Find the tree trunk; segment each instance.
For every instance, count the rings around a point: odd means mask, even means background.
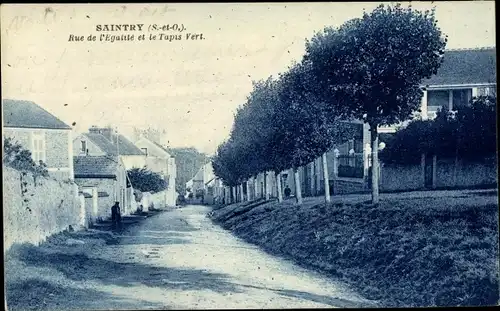
[[[264,172],[264,185],[265,199],[267,202],[270,198],[269,195],[268,186],[268,182],[267,178],[268,176],[267,172],[268,171]]]
[[[257,200],[258,198],[257,193],[258,195],[258,173],[254,178],[254,200]]]
[[[241,202],[244,202],[245,200],[245,194],[243,192],[243,183],[241,183],[240,188],[240,194]]]
[[[294,168],[293,171],[294,172],[295,188],[296,203],[298,204],[302,204],[303,202],[301,190],[301,186],[299,173],[297,168]]]
[[[316,196],[314,185],[315,175],[315,161],[317,160],[314,160],[314,161],[310,163],[310,176],[309,180],[310,184],[310,195],[312,196]]]
[[[372,204],[379,204],[379,175],[378,146],[378,133],[376,125],[370,125],[371,132],[372,156]]]
[[[236,187],[234,186],[231,187],[232,193],[232,197],[231,201],[232,203],[236,203],[236,198],[237,200],[236,193]]]
[[[280,204],[283,200],[282,188],[281,181],[281,172],[278,172],[274,175],[276,176],[277,192],[278,198],[278,202],[280,202]]]
[[[322,154],[323,174],[324,180],[325,194],[325,201],[326,203],[330,203],[331,201],[329,185],[329,175],[327,163],[326,152]]]
[[[249,188],[249,184],[248,180],[246,181],[245,181],[246,197],[246,201],[249,202],[251,201],[250,193]]]

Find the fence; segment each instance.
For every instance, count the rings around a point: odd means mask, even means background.
[[[421,164],[409,165],[391,165],[385,164],[381,166],[380,190],[385,191],[396,191],[413,190],[429,188],[441,189],[446,188],[465,188],[488,187],[497,185],[497,157],[485,158],[480,161],[473,162],[469,162],[462,160],[423,157]]]
[[[362,154],[356,154],[352,155],[339,155],[338,160],[338,177],[362,178],[364,177],[364,160]]]

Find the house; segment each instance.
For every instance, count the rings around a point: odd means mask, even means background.
[[[81,193],[85,196],[87,211],[87,220],[94,223],[98,218],[105,219],[111,217],[111,207],[115,201],[119,201],[122,208],[122,214],[128,214],[130,211],[130,201],[132,196],[127,194],[131,188],[127,192],[127,174],[125,166],[123,162],[120,158],[107,155],[79,155],[74,157],[74,163],[75,181],[79,187]]]
[[[111,159],[120,165],[116,169],[116,170],[125,172],[125,179],[120,179],[119,187],[115,186],[111,187],[109,180],[104,180],[100,183],[96,180],[92,183],[98,183],[100,187],[95,186],[96,191],[106,192],[112,197],[108,200],[118,199],[122,208],[122,213],[136,210],[137,204],[134,195],[134,191],[127,178],[126,171],[134,167],[141,168],[145,166],[145,156],[139,148],[122,135],[116,133],[110,128],[99,128],[94,126],[90,128],[88,133],[83,133],[74,138],[73,145],[73,152],[75,155],[75,159],[85,157],[95,158],[96,157]],[[88,183],[82,183],[82,180],[76,180],[78,185],[84,187],[89,188]],[[96,176],[95,179],[107,179],[101,176]],[[96,203],[94,198],[94,203],[100,206],[96,209],[101,209],[101,204]],[[120,193],[123,188],[125,192],[124,196]],[[101,200],[98,202],[106,202]]]
[[[100,149],[108,154],[119,154],[120,157],[128,170],[135,168],[143,168],[146,164],[146,156],[134,143],[121,134],[116,132],[112,127],[102,127],[92,126],[89,130],[89,132],[84,134],[87,138],[90,138],[92,143],[100,147]],[[80,139],[80,153],[83,149],[86,139]],[[89,153],[93,150],[89,149]]]
[[[207,191],[207,183],[216,177],[211,162],[208,162],[199,169],[193,178],[186,183],[186,189],[191,189],[190,193],[191,191],[195,197],[203,195],[205,196]]]
[[[44,162],[47,166],[50,175],[56,179],[65,180],[73,180],[73,151],[72,128],[50,113],[38,105],[31,101],[22,100],[2,99],[3,125],[3,136],[12,138],[19,143],[25,148],[31,151],[33,159],[37,164],[40,161]]]
[[[191,178],[190,180],[186,182],[185,187],[186,190],[185,197],[188,198],[190,192],[191,193],[192,193],[194,182],[193,178],[192,180]]]
[[[436,112],[444,106],[451,111],[467,104],[474,96],[493,94],[496,89],[496,48],[479,48],[473,49],[446,50],[444,60],[436,75],[426,80],[421,84],[424,91],[420,112],[415,114],[415,118],[431,119],[436,117]],[[355,128],[355,136],[347,142],[334,147],[327,155],[331,175],[335,169],[335,176],[330,175],[331,182],[335,179],[340,180],[344,179],[356,183],[361,183],[367,179],[369,174],[371,148],[370,143],[370,133],[368,125],[356,120],[350,124]],[[408,123],[408,122],[391,126],[382,126],[378,128],[380,145],[382,147],[385,136],[394,134],[397,128]]]
[[[134,143],[142,152],[145,156],[145,166],[150,170],[161,175],[168,183],[168,188],[165,192],[165,197],[164,204],[175,207],[177,196],[175,189],[176,179],[176,166],[175,159],[162,145],[143,136]]]

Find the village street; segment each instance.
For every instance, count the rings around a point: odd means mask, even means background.
[[[206,216],[210,208],[202,206],[189,206],[158,214],[124,230],[113,245],[105,245],[85,254],[68,251],[64,254],[47,251],[45,256],[34,254],[40,250],[30,251],[23,270],[29,273],[30,258],[39,257],[32,260],[37,270],[32,272],[37,278],[42,288],[53,288],[52,292],[45,293],[43,308],[52,310],[69,308],[74,309],[118,309],[209,308],[357,307],[366,305],[362,298],[339,285],[327,280],[315,273],[302,269],[287,261],[273,257],[253,246],[241,241],[212,223]],[[10,283],[15,287],[16,281]],[[12,306],[11,310],[18,309]]]

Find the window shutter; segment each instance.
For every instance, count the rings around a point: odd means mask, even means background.
[[[45,136],[44,134],[41,138],[41,151],[42,155],[41,160],[44,162],[46,162],[46,145]]]

